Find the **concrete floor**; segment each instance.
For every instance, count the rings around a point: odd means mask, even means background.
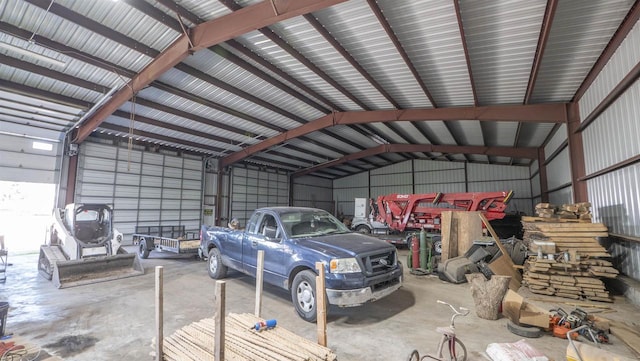
[[[36,273],[37,255],[10,256],[6,283],[0,285],[0,301],[9,301],[10,307],[5,332],[20,336],[51,354],[58,355],[68,360],[151,360],[151,341],[154,336],[154,266],[164,265],[165,311],[165,336],[190,323],[213,315],[214,281],[208,277],[205,263],[194,259],[153,253],[143,263],[147,271],[144,276],[59,290]],[[457,333],[466,346],[471,360],[485,360],[484,351],[490,342],[515,342],[522,339],[506,330],[507,319],[492,321],[480,319],[475,315],[468,284],[454,285],[429,276],[416,276],[405,273],[404,286],[399,291],[380,301],[358,308],[329,310],[328,329],[328,346],[337,352],[339,360],[406,360],[412,349],[418,349],[421,355],[434,350],[439,336],[435,331],[435,327],[448,325],[450,314],[446,306],[435,303],[439,299],[473,310],[468,316],[457,320]],[[278,325],[311,340],[316,340],[316,326],[300,319],[293,309],[288,292],[265,285],[262,317],[277,319]],[[226,312],[252,313],[254,309],[255,288],[254,279],[231,271],[226,284]],[[554,360],[564,360],[567,341],[549,336],[527,341]],[[616,311],[603,315],[612,319],[622,319],[640,325],[640,309],[618,297],[613,307]],[[612,344],[602,346],[607,350],[635,359],[634,353],[612,335]],[[548,310],[558,305],[537,303]],[[566,310],[572,310],[571,306],[559,305]]]

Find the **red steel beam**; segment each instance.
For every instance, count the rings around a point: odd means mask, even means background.
[[[362,124],[379,122],[402,121],[441,121],[464,120],[495,121],[509,121],[547,123],[565,123],[567,114],[564,103],[551,104],[520,105],[508,106],[465,107],[451,108],[436,108],[393,110],[335,112],[324,116],[310,122],[248,147],[221,159],[221,167],[228,166],[256,153],[291,139],[295,138],[329,127],[337,125]]]
[[[127,84],[123,87],[77,130],[74,142],[79,143],[83,141],[111,114],[132,97],[137,92],[158,78],[164,73],[179,63],[191,53],[226,41],[251,31],[297,16],[316,11],[345,1],[347,0],[269,0],[237,10],[229,14],[198,25],[190,31],[190,38],[183,34],[160,54]]]
[[[528,104],[531,98],[535,85],[540,66],[547,43],[554,18],[558,2],[558,0],[548,0],[543,21],[541,27],[540,36],[538,40],[537,48],[532,67],[523,104]]]
[[[538,173],[540,186],[540,190],[541,202],[545,203],[549,201],[549,194],[547,174],[545,160],[545,151],[544,146],[538,147]]]
[[[567,118],[569,155],[571,172],[573,196],[575,202],[587,202],[588,200],[587,186],[586,181],[583,180],[586,174],[583,143],[582,138],[582,133],[577,130],[580,125],[580,116],[578,103],[569,103],[567,106]]]
[[[65,205],[67,204],[74,203],[75,197],[75,188],[77,177],[78,159],[78,155],[68,157],[69,161],[68,169],[67,174],[66,191],[65,196]]]
[[[581,98],[614,54],[623,41],[636,24],[640,18],[640,0],[636,0],[624,20],[618,28],[596,62],[576,92],[571,102],[579,102]]]
[[[464,29],[460,7],[458,0],[454,0],[454,6],[456,14],[457,22],[460,33],[462,43],[468,72],[473,95],[474,101],[474,105],[478,106],[479,103],[472,70],[470,57],[466,40],[466,35]]]
[[[429,144],[386,144],[370,148],[360,152],[350,154],[341,158],[327,162],[293,173],[292,176],[297,177],[312,173],[321,169],[334,166],[358,159],[385,153],[396,153],[403,152],[407,153],[416,152],[433,152],[451,154],[475,154],[512,157],[520,158],[535,159],[539,156],[537,148],[492,147],[482,146],[437,145]]]

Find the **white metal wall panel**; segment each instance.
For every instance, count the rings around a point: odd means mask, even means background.
[[[555,191],[549,193],[549,202],[553,204],[559,205],[563,204],[572,203],[573,201],[572,186],[567,186],[567,187],[559,189]]]
[[[537,204],[542,202],[541,199],[541,197],[534,197],[533,200],[533,205],[535,206]]]
[[[530,168],[530,174],[533,174],[539,170],[539,165],[538,160],[534,160],[531,165]]]
[[[625,235],[640,237],[640,164],[637,163],[625,168],[591,179],[587,181],[589,198],[592,204],[592,209],[594,220],[605,223],[609,228],[609,232]]]
[[[295,178],[293,183],[293,195],[292,204],[295,206],[320,208],[332,213],[334,212],[335,205],[333,201],[333,185],[331,180],[310,176],[305,176],[303,177]]]
[[[414,160],[414,171],[418,172],[425,171],[452,170],[450,169],[464,169],[464,163],[456,163],[441,161],[419,160]]]
[[[626,76],[637,63],[640,58],[640,23],[636,23],[634,27],[623,41],[612,57],[599,74],[580,100],[579,103],[581,117],[584,119],[590,114],[621,80]]]
[[[354,198],[369,198],[369,172],[363,172],[350,176],[334,180],[333,183],[333,199],[336,205],[337,212],[346,215],[353,216],[354,210]]]
[[[620,162],[625,161],[640,154],[640,126],[640,82],[637,82],[631,87],[609,107],[592,123],[583,131],[583,139],[585,155],[585,165],[586,173],[590,174]]]
[[[60,168],[59,143],[50,141],[38,140],[38,142],[51,144],[53,150],[47,151],[33,148],[34,139],[4,134],[0,134],[0,180],[5,181],[45,183],[55,183]]]
[[[567,139],[567,129],[566,124],[562,124],[553,136],[549,141],[545,147],[545,157],[548,159]]]
[[[183,225],[187,232],[198,232],[201,221],[202,175],[201,160],[197,158],[192,159],[169,152],[151,153],[139,147],[130,150],[123,146],[95,143],[90,141],[82,144],[80,148],[78,173],[75,200],[79,202],[95,202],[111,204],[114,209],[114,226],[128,238],[134,233],[136,226],[170,226]],[[196,167],[200,163],[200,170]]]
[[[552,190],[565,185],[571,182],[571,170],[569,158],[569,152],[568,147],[560,152],[551,162],[547,164],[546,168],[547,174],[547,179],[548,189]]]
[[[421,186],[436,186],[450,184],[463,184],[462,190],[464,189],[465,177],[465,169],[453,169],[451,170],[433,171],[419,172],[415,172],[414,176],[416,187]],[[437,192],[441,192],[443,191],[437,190],[433,190]],[[423,191],[418,193],[424,193]]]
[[[640,282],[640,242],[621,240],[616,238],[609,248],[614,266],[624,274]]]
[[[525,167],[521,167],[501,165],[479,164],[471,163],[467,165],[467,177],[470,182],[477,181],[482,181],[505,180],[510,179],[515,180],[528,179],[529,175],[529,169]]]
[[[493,181],[473,182],[468,182],[468,192],[486,192],[507,191],[512,190],[514,193],[513,199],[524,198],[531,199],[530,183],[528,179],[518,180],[501,180],[497,179]]]
[[[364,172],[349,176],[334,180],[333,183],[334,189],[349,188],[363,186],[367,187],[369,180],[369,172]]]
[[[415,184],[415,194],[432,193],[436,192],[449,193],[459,193],[466,192],[466,186],[463,180],[462,182],[437,183],[427,184]]]
[[[404,194],[412,194],[414,189],[412,185],[398,185],[376,186],[371,185],[370,191],[371,197],[375,198],[379,196],[393,193]]]
[[[380,168],[376,169],[370,171],[372,177],[373,176],[383,174],[406,173],[411,172],[412,168],[411,160],[403,162]]]
[[[539,197],[541,196],[540,177],[540,176],[541,175],[537,174],[531,178],[531,192],[534,197]]]
[[[287,206],[289,202],[288,197],[289,186],[288,183],[288,175],[270,170],[266,171],[239,167],[233,167],[231,177],[231,199],[230,216],[223,212],[221,218],[225,219],[237,218],[241,225],[245,225],[247,221],[255,209],[263,207],[283,206]]]

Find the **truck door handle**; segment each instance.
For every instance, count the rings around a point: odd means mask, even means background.
[[[255,240],[253,240],[252,243],[252,247],[256,247],[258,246],[258,242]]]

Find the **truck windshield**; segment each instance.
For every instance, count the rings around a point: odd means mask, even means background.
[[[343,223],[326,211],[316,210],[297,210],[283,213],[280,216],[286,232],[292,238],[297,238],[330,234],[349,233],[350,231]]]

